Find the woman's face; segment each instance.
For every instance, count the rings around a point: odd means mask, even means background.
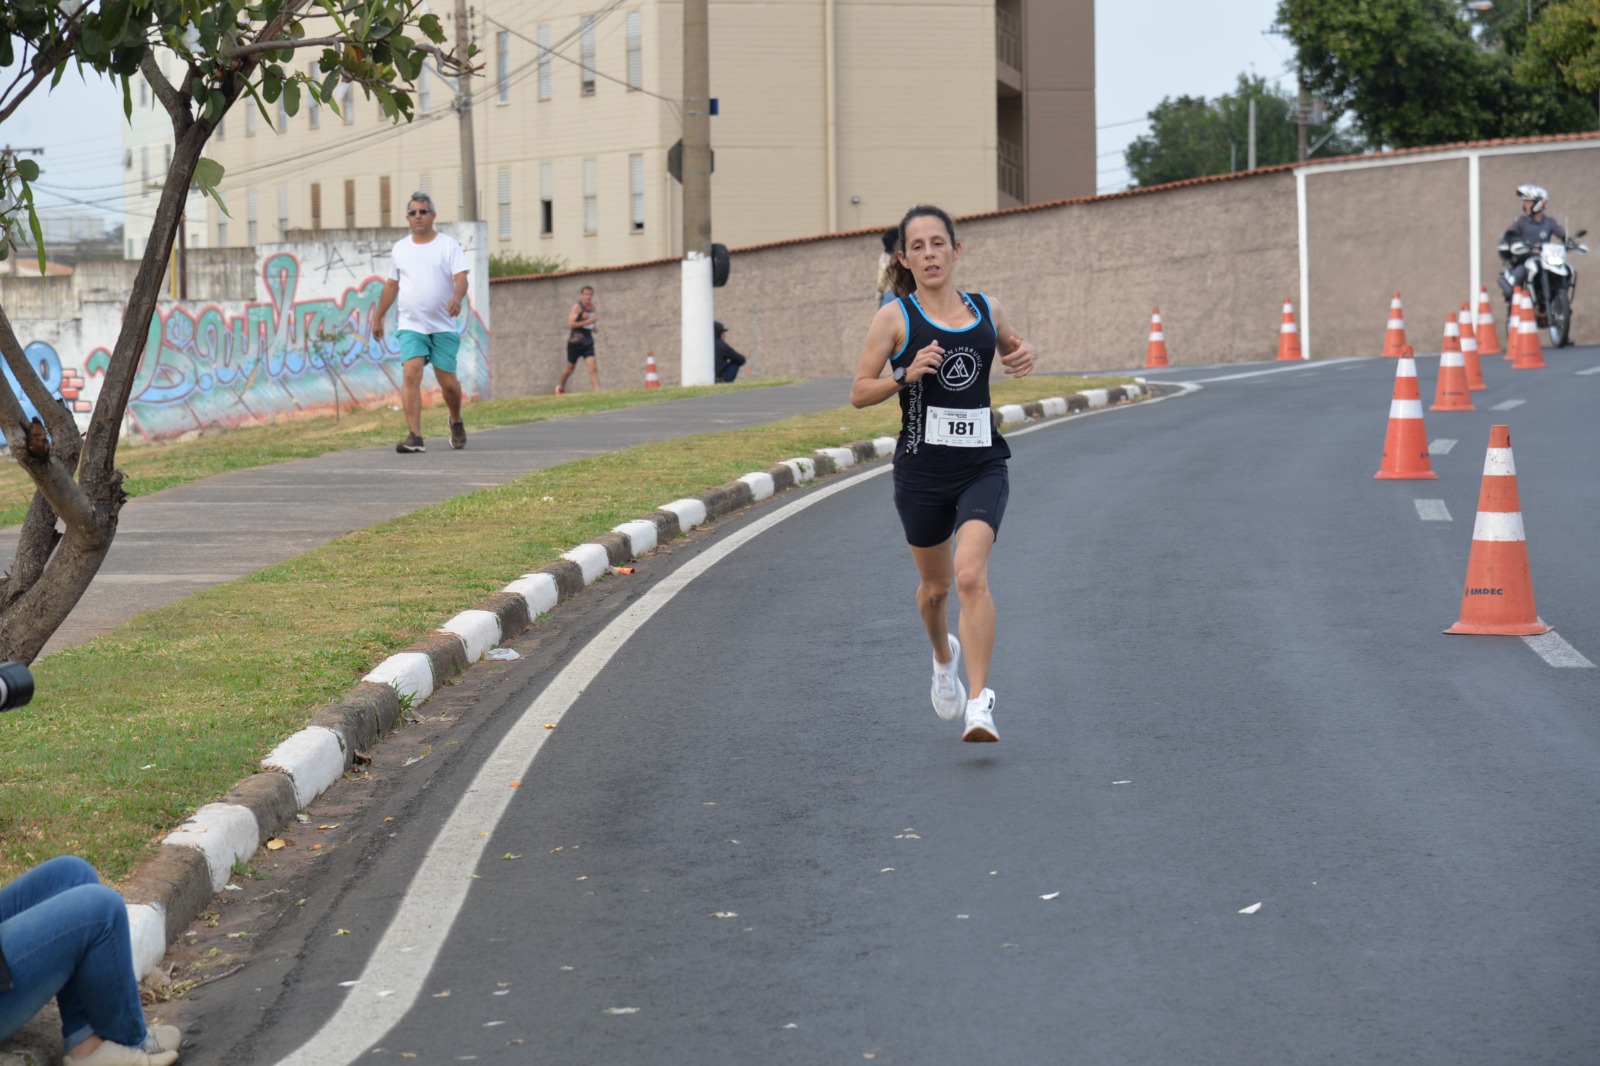
[[[943,221],[936,216],[918,216],[907,224],[905,232],[905,252],[900,253],[901,262],[913,275],[919,288],[937,287],[949,277],[955,263],[960,258],[961,246],[953,242]]]

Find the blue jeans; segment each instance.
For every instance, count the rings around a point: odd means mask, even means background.
[[[118,892],[100,883],[94,867],[74,856],[61,856],[40,865],[0,888],[0,947],[11,975],[12,988],[0,994],[0,1040],[15,1032],[54,996],[61,1014],[64,1045],[69,1049],[93,1035],[127,1046],[139,1047],[147,1036],[132,957],[126,906]]]

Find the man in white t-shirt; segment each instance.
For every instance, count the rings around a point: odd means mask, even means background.
[[[467,440],[460,411],[462,392],[455,372],[461,336],[456,322],[468,287],[469,264],[455,239],[434,229],[435,207],[429,195],[418,191],[408,201],[407,214],[411,235],[393,245],[389,274],[382,291],[372,327],[373,338],[383,338],[385,316],[398,297],[398,338],[403,364],[401,400],[409,435],[396,446],[399,453],[420,453],[427,449],[421,433],[421,384],[424,365],[430,363],[449,411],[451,448],[462,449]]]

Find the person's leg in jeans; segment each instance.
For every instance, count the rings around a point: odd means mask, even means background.
[[[112,889],[100,884],[94,869],[80,858],[65,856],[47,861],[0,889],[0,945],[12,976],[13,989],[0,994],[0,1035],[14,1032],[54,996],[59,1004],[65,1046],[71,1049],[94,1035],[130,1047],[139,1047],[147,1034],[133,967],[125,901]]]

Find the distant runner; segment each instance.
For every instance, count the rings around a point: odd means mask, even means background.
[[[567,323],[567,364],[561,374],[556,390],[556,395],[564,395],[567,381],[574,371],[579,360],[584,358],[593,391],[598,392],[601,388],[597,369],[594,336],[597,330],[598,315],[593,302],[594,288],[585,285],[580,291],[579,300],[570,308]]]
[[[952,720],[965,711],[964,742],[998,741],[994,720],[995,692],[987,686],[997,621],[988,581],[988,563],[1007,502],[1009,446],[992,427],[988,379],[996,354],[1008,376],[1026,376],[1034,366],[1034,349],[1009,324],[997,300],[957,290],[952,273],[963,251],[950,217],[936,206],[914,206],[901,221],[893,275],[893,298],[874,316],[851,390],[851,404],[862,409],[898,395],[903,419],[894,459],[894,501],[920,577],[916,603],[933,650],[932,702],[941,719]],[[959,639],[948,631],[947,606],[952,580],[959,599]],[[958,678],[963,648],[966,654],[967,687]]]

